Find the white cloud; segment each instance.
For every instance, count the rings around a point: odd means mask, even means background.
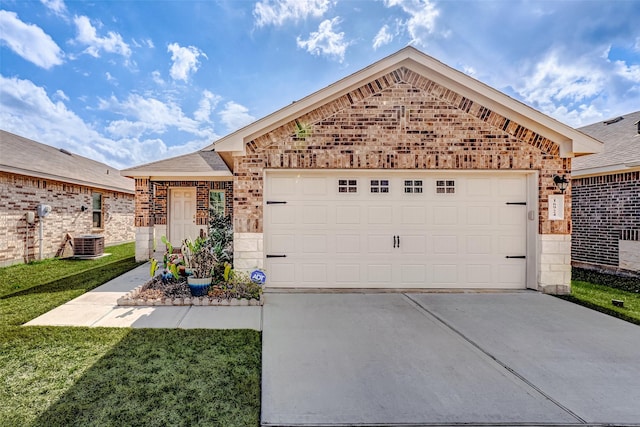
[[[42,87],[36,86],[32,81],[15,78],[6,78],[0,74],[0,99],[4,100],[0,106],[0,121],[3,125],[3,129],[48,145],[67,149],[72,152],[113,166],[120,169],[165,158],[193,152],[206,146],[219,137],[210,127],[199,128],[190,140],[180,145],[167,145],[163,139],[157,137],[151,138],[142,137],[146,124],[125,120],[113,122],[110,128],[113,137],[107,137],[70,110],[61,102],[53,102]],[[163,108],[152,102],[132,99],[125,102],[128,108],[142,108],[150,106],[155,109],[144,118],[157,112],[163,113],[166,120],[169,113],[180,116],[174,123],[186,122],[188,130],[190,122],[175,106]],[[62,92],[57,91],[55,97],[67,97]]]
[[[580,102],[587,98],[595,96],[603,91],[607,80],[605,75],[600,69],[595,69],[587,62],[573,61],[569,63],[559,61],[559,52],[551,52],[535,66],[535,70],[524,79],[519,91],[526,101],[530,103],[537,103],[543,105],[556,102],[566,102],[573,103]]]
[[[100,57],[100,50],[110,53],[119,54],[127,58],[131,56],[131,50],[128,44],[124,42],[121,35],[113,31],[109,31],[106,37],[101,37],[97,35],[97,29],[91,23],[88,17],[84,16],[75,16],[74,21],[78,33],[75,41],[87,46],[84,52],[94,57]]]
[[[203,95],[199,103],[199,107],[194,113],[194,117],[196,121],[203,122],[211,122],[210,116],[212,112],[222,97],[215,95],[208,90],[204,90]]]
[[[44,6],[53,11],[57,15],[61,16],[65,16],[67,11],[66,5],[65,4],[63,0],[41,0],[41,2]]]
[[[440,13],[439,9],[429,0],[385,0],[385,5],[389,8],[397,6],[401,8],[405,13],[409,15],[409,19],[403,25],[408,32],[411,39],[410,43],[425,46],[427,37],[435,32],[436,25],[436,21]]]
[[[635,83],[640,83],[640,65],[629,65],[624,61],[614,61],[614,71],[620,76]]]
[[[44,69],[49,69],[55,66],[63,63],[64,53],[51,37],[47,34],[39,27],[35,25],[25,23],[19,19],[16,13],[4,10],[0,10],[0,40],[18,55],[30,62]]]
[[[377,34],[374,38],[373,42],[373,46],[374,50],[380,47],[388,44],[393,41],[394,36],[389,32],[389,25],[384,25]]]
[[[346,49],[350,43],[344,40],[344,32],[336,33],[333,27],[341,22],[339,16],[335,18],[321,22],[316,32],[312,32],[306,41],[297,36],[297,43],[298,47],[306,49],[311,54],[320,56],[321,55],[337,58],[341,63],[344,59]]]
[[[186,82],[188,81],[190,74],[195,73],[198,69],[200,64],[198,60],[199,56],[208,57],[203,52],[194,46],[182,47],[175,43],[169,44],[167,50],[172,53],[171,59],[173,63],[170,69],[170,76],[175,80],[182,80]]]
[[[224,124],[229,132],[234,131],[255,121],[255,118],[248,113],[249,110],[245,107],[232,101],[226,103],[224,109],[218,113],[220,115],[222,123]]]
[[[106,71],[105,76],[108,82],[109,81],[113,81],[117,80],[109,73],[111,72],[107,72]]]
[[[165,83],[165,82],[162,78],[160,71],[156,70],[155,70],[151,73],[152,79],[156,84],[160,85],[164,85]]]
[[[130,94],[127,98],[121,101],[113,96],[108,99],[100,99],[98,108],[127,117],[126,119],[111,122],[107,129],[113,135],[122,137],[131,136],[139,137],[146,133],[162,134],[170,128],[196,135],[201,135],[200,123],[186,116],[179,105],[172,101],[164,102],[153,97],[146,98],[138,94]]]
[[[68,96],[61,90],[57,90],[54,95],[54,97],[65,101],[69,101],[70,100]]]
[[[334,2],[330,0],[263,0],[256,3],[253,13],[256,20],[256,25],[260,27],[268,25],[281,26],[287,21],[292,21],[297,22],[305,19],[308,17],[313,17],[318,18],[323,16],[324,14]]]

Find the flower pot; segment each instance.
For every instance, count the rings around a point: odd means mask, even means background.
[[[208,289],[211,283],[212,277],[206,278],[194,278],[190,276],[186,278],[189,286],[192,296],[198,297],[207,295]]]

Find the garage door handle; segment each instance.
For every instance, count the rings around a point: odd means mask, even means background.
[[[267,253],[266,258],[285,258],[288,256],[283,254],[281,255],[276,255],[268,254]]]
[[[287,204],[287,202],[285,201],[266,201],[267,206],[268,205],[275,204]]]
[[[519,256],[507,256],[504,258],[511,259],[524,259],[527,257],[523,255]]]
[[[393,248],[396,248],[397,243],[395,234],[393,237]]]
[[[526,206],[527,202],[506,202],[506,205],[522,205]]]
[[[397,247],[400,248],[400,236],[397,236]]]

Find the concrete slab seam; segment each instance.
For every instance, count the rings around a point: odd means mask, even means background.
[[[103,319],[107,317],[108,315],[112,313],[117,306],[110,306],[110,310],[106,312],[103,316],[99,317],[99,318],[89,325],[89,327],[95,327],[95,325]]]
[[[184,320],[192,309],[193,309],[193,306],[189,306],[182,317],[178,322],[176,326],[176,328],[180,329]]]
[[[541,395],[579,421],[580,424],[585,425],[589,425],[589,423],[571,410],[557,401],[547,394],[534,384],[485,349],[440,317],[432,312],[418,301],[412,298],[409,294],[403,293],[403,296],[407,298],[415,307],[432,317],[459,336],[478,350],[493,360],[509,372],[522,381]]]

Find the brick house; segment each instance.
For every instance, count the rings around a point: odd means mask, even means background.
[[[571,189],[562,194],[553,178],[570,174],[572,157],[600,151],[601,143],[412,48],[408,47],[225,137],[192,156],[198,158],[192,165],[186,156],[176,163],[172,160],[127,170],[122,174],[136,178],[136,221],[138,258],[147,259],[159,230],[184,230],[180,224],[173,226],[172,214],[166,215],[167,189],[192,187],[188,213],[177,213],[178,221],[190,220],[196,228],[207,221],[206,193],[216,185],[225,188],[225,203],[233,196],[235,268],[247,270],[260,267],[267,273],[267,286],[313,288],[472,288],[535,289],[552,293],[567,293],[570,287]],[[179,211],[184,205],[185,195],[177,193]],[[214,159],[209,162],[199,160],[207,155]]]
[[[572,190],[573,194],[572,215],[573,219],[572,258],[573,264],[578,267],[602,270],[606,272],[621,273],[630,271],[640,273],[640,111],[628,114],[578,129],[584,133],[604,142],[604,151],[599,153],[579,158],[574,161],[572,167]]]
[[[105,246],[135,240],[133,221],[135,192],[133,180],[121,176],[119,171],[102,163],[7,132],[0,130],[0,266],[32,261],[39,258],[41,246],[43,258],[53,257],[60,253],[68,233],[72,237],[89,234],[103,236]],[[35,213],[39,204],[51,206],[51,213],[42,219]],[[39,239],[40,220],[43,227],[43,239]]]

